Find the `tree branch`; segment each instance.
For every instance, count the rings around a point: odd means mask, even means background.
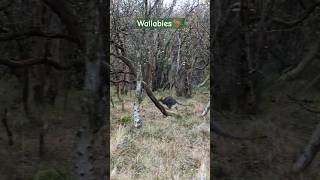
[[[297,77],[310,63],[314,60],[320,49],[320,40],[318,40],[312,44],[310,48],[310,49],[306,55],[296,67],[288,72],[282,75],[281,75],[280,79],[283,80],[291,80]]]
[[[33,59],[15,60],[0,59],[0,63],[1,65],[5,65],[11,67],[16,67],[16,68],[20,67],[24,67],[31,66],[39,64],[47,64],[53,67],[58,70],[69,70],[72,66],[73,68],[74,64],[72,65],[62,65],[57,62],[56,61],[45,58],[35,58]]]
[[[296,20],[290,21],[286,21],[279,18],[276,18],[272,19],[272,22],[280,25],[286,28],[291,28],[300,24],[304,22],[303,21],[307,19],[315,10],[319,5],[320,7],[320,2],[317,2],[315,3],[311,6]]]
[[[59,17],[63,24],[65,24],[68,31],[73,38],[77,43],[82,52],[85,52],[85,43],[83,42],[85,38],[84,37],[83,33],[79,30],[80,28],[80,24],[79,19],[75,14],[72,8],[66,4],[67,2],[68,1],[60,0],[41,0]]]
[[[292,172],[300,172],[304,170],[311,164],[315,157],[318,152],[319,152],[320,148],[320,122],[313,133],[308,145],[306,146],[304,151],[301,155],[297,160],[293,166],[292,170],[294,171]]]
[[[155,97],[152,92],[148,86],[144,81],[143,83],[144,89],[145,89],[147,94],[149,97],[153,102],[158,109],[166,116],[168,116],[169,115],[167,111],[165,109],[158,101]],[[126,57],[125,56],[117,55],[113,53],[110,53],[110,55],[112,55],[116,57],[117,58],[121,59],[129,68],[132,74],[136,77],[137,77],[137,73],[133,65],[130,60]]]
[[[161,0],[156,0],[154,3],[154,4],[150,9],[148,13],[149,17],[150,16],[153,10],[157,5],[160,1]]]
[[[126,80],[111,80],[110,78],[110,82],[111,82],[115,84],[122,83],[120,82],[129,83],[127,84],[134,83]]]
[[[122,70],[118,71],[110,72],[110,74],[119,74],[123,73],[124,74],[128,74],[133,75],[133,73],[132,72],[120,71]]]
[[[320,113],[320,109],[316,109],[316,108],[309,107],[304,104],[297,99],[289,95],[287,95],[288,99],[297,104],[305,110],[313,113]]]
[[[72,42],[77,44],[78,45],[79,45],[77,40],[73,37],[68,35],[56,33],[45,33],[38,30],[30,30],[32,31],[20,32],[7,34],[3,36],[0,36],[0,41],[6,41],[15,40],[32,37],[42,37],[46,38],[61,39],[65,39]]]

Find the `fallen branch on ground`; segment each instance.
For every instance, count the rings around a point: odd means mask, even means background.
[[[217,123],[213,122],[212,123],[210,128],[210,132],[211,130],[212,132],[225,138],[227,138],[235,140],[250,140],[263,139],[268,137],[266,136],[249,137],[237,136],[232,134],[226,131],[220,127]]]
[[[202,114],[201,115],[201,116],[205,116],[208,112],[210,109],[210,98],[209,101],[206,106]]]
[[[198,85],[198,89],[199,88],[205,85],[206,83],[210,78],[210,74],[209,74],[202,83]]]
[[[316,128],[311,137],[310,141],[306,147],[304,151],[297,160],[293,166],[292,170],[296,173],[305,170],[312,162],[318,152],[319,152],[320,148],[320,123],[319,123]]]
[[[320,113],[320,109],[318,109],[313,107],[309,107],[307,106],[303,103],[297,99],[289,95],[287,95],[288,99],[292,101],[292,102],[297,104],[305,110],[306,110],[313,113]]]

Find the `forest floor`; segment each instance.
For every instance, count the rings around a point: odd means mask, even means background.
[[[209,114],[205,117],[200,117],[202,111],[208,100],[209,94],[208,90],[199,90],[194,92],[193,97],[188,99],[182,98],[177,98],[178,101],[189,106],[178,106],[178,109],[171,110],[181,115],[181,118],[170,117],[164,117],[147,96],[143,99],[140,112],[143,122],[142,127],[138,129],[132,127],[132,120],[131,120],[133,104],[135,96],[133,91],[122,97],[124,101],[124,111],[122,109],[121,103],[113,91],[111,93],[115,106],[111,108],[111,133],[110,137],[111,167],[111,180],[148,179],[194,179],[200,175],[204,175],[209,179],[210,166],[209,161],[210,142],[209,127]],[[157,99],[170,93],[164,92],[159,93],[155,92]]]
[[[212,166],[214,170],[213,178],[221,180],[285,180],[289,179],[294,180],[316,180],[320,179],[320,155],[316,156],[311,165],[302,174],[294,175],[290,172],[293,164],[300,155],[309,141],[314,130],[319,121],[319,115],[306,111],[299,106],[288,99],[287,95],[292,95],[301,100],[310,100],[315,102],[306,105],[320,108],[320,97],[319,90],[305,92],[303,88],[303,84],[295,81],[290,83],[280,83],[269,87],[263,95],[261,101],[261,112],[254,116],[246,116],[240,117],[236,115],[232,114],[215,113],[213,119],[229,132],[239,135],[250,136],[264,135],[269,136],[265,139],[249,141],[242,141],[226,139],[213,135],[214,145],[214,149],[211,151],[213,159]]]
[[[47,106],[44,116],[49,122],[49,129],[45,139],[45,154],[40,159],[39,154],[39,125],[30,123],[23,110],[22,99],[21,86],[16,78],[10,78],[4,77],[0,79],[0,118],[3,119],[3,109],[8,108],[8,113],[7,117],[9,126],[13,134],[14,145],[9,146],[6,132],[4,127],[1,122],[0,129],[0,180],[51,180],[55,179],[64,180],[71,180],[72,165],[73,158],[75,154],[74,141],[78,129],[80,125],[79,118],[84,118],[82,112],[80,105],[81,97],[81,91],[74,90],[70,91],[67,102],[67,106],[64,107],[64,99],[61,95],[57,97],[55,106]],[[106,150],[94,145],[94,155],[93,159],[100,158],[101,152]]]

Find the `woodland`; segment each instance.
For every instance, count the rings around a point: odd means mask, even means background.
[[[111,103],[110,132],[110,152],[111,156],[110,167],[111,179],[191,179],[198,178],[210,179],[209,149],[210,141],[210,127],[208,110],[210,97],[209,90],[210,67],[209,56],[209,1],[185,1],[181,0],[167,1],[159,0],[151,1],[120,0],[113,1],[110,7],[111,12],[110,27],[110,82],[111,88],[110,99]],[[185,18],[186,26],[182,29],[139,29],[134,26],[135,17],[177,18],[181,17]],[[172,102],[176,107],[171,107]]]
[[[109,110],[106,105],[109,90],[107,86],[108,38],[107,26],[109,21],[107,7],[108,1],[98,1],[30,0],[26,1],[6,0],[0,0],[0,112],[1,116],[0,145],[0,180],[35,180],[72,179],[85,180],[96,179],[105,180],[108,175],[108,152],[107,129],[106,116]]]
[[[320,147],[320,70],[320,0],[171,0],[114,0],[110,2],[105,0],[30,0],[24,1],[0,0],[0,180],[32,180],[75,179],[79,180],[102,179],[171,179],[268,180],[320,180]],[[185,17],[186,29],[137,30],[133,24],[135,17]],[[165,97],[170,97],[170,102],[175,102],[173,107],[166,105]]]
[[[211,3],[210,46],[211,93],[212,97],[211,126],[211,165],[213,169],[211,175],[215,179],[224,180],[279,179],[315,180],[320,178],[319,166],[320,128],[319,116],[320,108],[319,97],[320,79],[319,72],[320,6],[320,2],[312,0],[279,1],[271,0],[242,0],[238,1],[228,0],[216,0]]]

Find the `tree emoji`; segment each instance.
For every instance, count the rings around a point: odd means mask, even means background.
[[[174,18],[173,20],[173,24],[174,23],[176,28],[179,28],[181,24],[181,22],[178,18]]]

